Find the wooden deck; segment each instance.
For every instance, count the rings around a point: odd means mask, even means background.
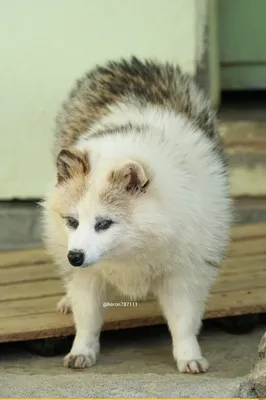
[[[0,342],[16,341],[60,336],[74,334],[74,329],[71,315],[61,315],[55,311],[56,303],[64,292],[60,281],[56,276],[54,267],[50,259],[43,250],[32,250],[30,251],[6,252],[0,253]],[[266,224],[237,226],[233,228],[233,239],[230,247],[228,259],[223,265],[219,280],[213,289],[208,304],[205,317],[212,318],[245,314],[266,312]],[[137,307],[108,307],[106,315],[104,329],[115,329],[156,324],[163,322],[160,310],[155,301],[151,300],[144,302],[139,302]]]

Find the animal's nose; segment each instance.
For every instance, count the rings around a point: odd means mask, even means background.
[[[81,266],[83,264],[85,257],[85,255],[83,251],[77,250],[73,250],[75,251],[69,251],[67,256],[70,264],[73,266]]]

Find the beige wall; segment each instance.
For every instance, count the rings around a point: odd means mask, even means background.
[[[0,97],[1,106],[0,127],[1,140],[0,151],[1,166],[0,171],[0,198],[35,198],[43,195],[52,173],[53,166],[51,155],[53,122],[58,106],[75,78],[94,65],[108,59],[122,56],[126,57],[134,54],[140,57],[153,57],[179,63],[184,70],[195,73],[196,59],[200,58],[197,42],[201,43],[203,30],[199,28],[199,19],[196,27],[196,4],[199,0],[19,0],[1,0],[0,5]],[[205,0],[200,0],[203,7]],[[199,15],[204,18],[204,11]]]

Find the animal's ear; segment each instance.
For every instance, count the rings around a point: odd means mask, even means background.
[[[90,169],[89,161],[89,157],[87,153],[78,150],[73,148],[69,148],[67,149],[62,149],[58,155],[56,164],[57,168],[57,181],[59,184],[69,179],[79,175],[80,176],[84,175],[84,176],[88,174]]]
[[[147,173],[142,165],[135,161],[131,160],[128,160],[118,165],[111,173],[110,180],[113,184],[118,184],[124,187],[126,191],[133,193],[144,192],[149,183],[149,179]]]

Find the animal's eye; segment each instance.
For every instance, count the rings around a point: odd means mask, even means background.
[[[94,227],[96,232],[98,232],[102,230],[107,230],[114,222],[114,221],[107,219],[101,219],[97,221]]]
[[[66,223],[69,228],[73,229],[77,229],[79,225],[79,221],[73,217],[66,217],[65,220],[66,218]]]

